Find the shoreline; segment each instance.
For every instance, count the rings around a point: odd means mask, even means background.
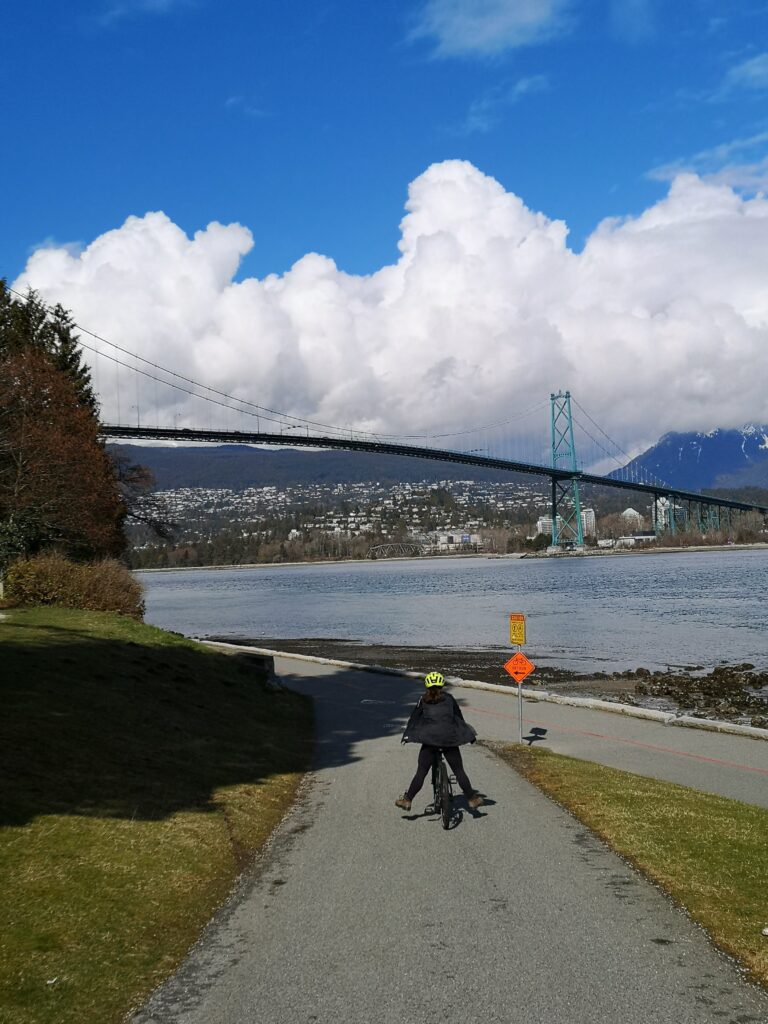
[[[719,666],[703,676],[701,666],[652,672],[646,668],[609,673],[594,672],[584,674],[550,665],[537,665],[535,673],[526,680],[526,686],[539,687],[556,696],[589,698],[630,705],[642,709],[678,714],[683,713],[745,725],[768,728],[768,672],[753,672],[744,665]],[[327,658],[336,661],[361,663],[399,670],[422,673],[437,669],[447,675],[517,689],[502,667],[510,654],[509,647],[471,650],[424,647],[407,647],[319,637],[309,638],[252,637],[215,634],[200,638],[208,641],[264,648],[304,656]]]
[[[517,552],[501,554],[490,552],[478,552],[435,555],[398,556],[378,559],[361,558],[323,559],[296,561],[222,564],[194,566],[162,567],[133,569],[132,573],[162,573],[175,572],[241,570],[353,564],[378,564],[400,562],[450,560],[477,558],[493,560],[549,559],[619,556],[640,556],[644,555],[711,552],[726,552],[768,549],[768,541],[748,544],[671,546],[648,548],[591,549],[580,552],[564,552],[556,554],[548,554],[544,552]]]
[[[694,545],[680,546],[610,548],[606,549],[586,549],[581,552],[561,552],[554,554],[539,552],[524,553],[521,557],[530,558],[549,558],[606,556],[643,555],[714,551],[727,552],[738,550],[765,550],[768,546],[768,542],[756,542],[747,544]]]

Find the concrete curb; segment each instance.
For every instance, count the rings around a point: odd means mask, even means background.
[[[633,705],[623,704],[619,702],[607,701],[595,698],[581,698],[552,694],[548,694],[544,699],[549,702],[595,710],[605,711],[667,724],[675,717],[673,713],[637,707]],[[768,738],[768,730],[765,737]]]
[[[527,700],[553,703],[591,710],[598,710],[656,722],[666,725],[695,728],[703,730],[744,736],[768,741],[768,729],[764,729],[716,720],[712,720],[636,707],[631,705],[591,698],[582,698],[552,694],[547,691],[522,688],[522,696]],[[263,655],[285,658],[367,672],[423,680],[424,673],[414,671],[287,652],[246,645],[204,640],[193,638],[208,646],[225,649],[247,651]],[[457,687],[485,690],[517,696],[517,687],[498,685],[476,680],[466,680],[459,677],[445,676],[446,682]]]
[[[693,716],[681,715],[673,718],[668,725],[703,729],[724,733],[743,735],[758,739],[768,739],[768,730],[760,728],[715,720],[700,719]]]
[[[244,650],[263,655],[278,656],[306,662],[353,669],[354,670],[405,677],[423,679],[423,673],[384,666],[379,666],[301,654],[296,654],[247,645],[205,640],[193,637],[197,641],[212,647],[235,650]],[[461,681],[446,676],[447,681],[456,684]],[[504,690],[503,686],[497,689]]]

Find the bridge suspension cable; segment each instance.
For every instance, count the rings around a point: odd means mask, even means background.
[[[134,372],[150,378],[184,393],[219,406],[232,409],[231,403],[247,407],[236,410],[244,414],[264,418],[271,422],[291,421],[298,425],[317,427],[346,434],[349,430],[291,414],[281,412],[232,395],[188,377],[138,354],[90,330],[76,321],[72,321],[72,327],[99,342],[109,346],[126,356],[173,378],[200,390],[194,391],[141,369],[79,339],[79,344],[86,349]],[[7,289],[26,302],[28,298],[13,288]],[[372,437],[380,436],[368,431],[354,431]],[[42,303],[49,315],[54,311],[49,305]],[[394,437],[420,437],[423,435],[390,435]],[[214,394],[228,401],[224,402],[211,398]]]
[[[461,437],[501,428],[521,421],[545,407],[549,403],[542,401],[505,419],[460,430],[403,434],[378,432],[356,428],[341,427],[273,409],[212,387],[147,358],[93,331],[73,319],[72,327],[95,341],[108,346],[133,361],[135,365],[80,339],[79,344],[85,349],[116,364],[117,373],[121,367],[187,395],[220,407],[285,427],[313,428],[331,432],[342,437],[352,434],[377,440],[425,441]],[[11,286],[7,290],[25,302],[29,298]],[[40,302],[49,315],[54,313],[53,306]],[[174,379],[169,380],[157,375],[159,373]],[[119,409],[120,395],[118,386],[117,399]],[[140,368],[139,362],[152,370]]]
[[[619,470],[625,470],[627,463],[632,462],[632,457],[612,438],[602,428],[576,399],[572,397],[573,404],[579,409],[592,425],[626,460],[623,464],[620,459],[600,442],[579,419],[573,417],[583,432],[592,440],[599,449],[616,463]],[[644,478],[640,482],[655,484],[666,489],[670,485],[643,467],[640,475]]]
[[[614,472],[618,472],[621,479],[630,480],[658,485],[663,488],[670,486],[643,467],[638,471],[635,467],[631,472],[627,472],[627,464],[620,459],[600,442],[575,415],[573,419],[581,430],[596,446],[602,452],[616,464],[617,468]],[[626,454],[621,448],[617,446],[627,460],[632,461],[632,457]]]

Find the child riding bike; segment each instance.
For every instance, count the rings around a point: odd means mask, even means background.
[[[445,678],[438,672],[430,672],[425,678],[426,691],[412,712],[403,734],[402,743],[417,742],[422,744],[419,754],[416,773],[404,795],[395,801],[395,806],[409,812],[414,797],[419,792],[430,769],[436,752],[442,749],[448,763],[471,808],[475,809],[483,804],[483,797],[473,789],[464,769],[459,746],[476,740],[475,730],[465,721],[458,703],[444,688]]]

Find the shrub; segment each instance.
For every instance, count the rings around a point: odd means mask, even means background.
[[[11,600],[23,605],[53,605],[99,611],[115,611],[141,620],[144,610],[142,586],[122,564],[114,559],[88,563],[75,563],[55,552],[12,563],[6,574],[6,592]]]
[[[84,603],[82,607],[93,610],[115,611],[141,620],[144,612],[143,587],[139,582],[123,564],[113,558],[81,566],[84,574]]]

